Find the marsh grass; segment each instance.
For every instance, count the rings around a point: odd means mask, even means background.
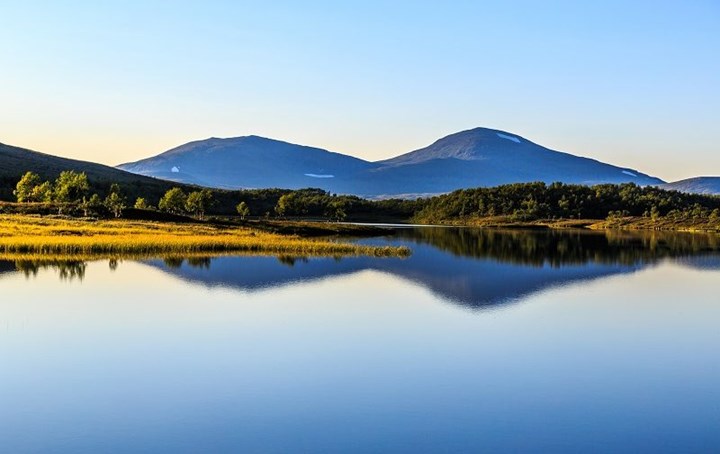
[[[0,215],[0,257],[14,256],[97,257],[131,256],[140,257],[175,255],[223,254],[234,253],[269,255],[342,256],[363,255],[381,257],[405,257],[411,252],[406,248],[365,246],[349,243],[304,238],[294,235],[282,235],[259,231],[244,227],[223,227],[206,224],[181,224],[138,221],[113,220],[101,221],[18,215]]]

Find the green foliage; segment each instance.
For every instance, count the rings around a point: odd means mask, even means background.
[[[120,192],[120,187],[116,184],[112,184],[109,194],[104,201],[104,206],[112,213],[115,218],[121,217],[123,211],[126,207],[126,199]]]
[[[54,201],[62,203],[77,203],[87,194],[90,188],[87,177],[84,173],[80,173],[73,171],[63,171],[55,182]]]
[[[340,199],[338,200],[334,200],[330,202],[326,211],[326,216],[338,222],[343,221],[347,218],[347,214],[345,210],[346,204],[344,200]]]
[[[34,189],[41,184],[41,180],[40,176],[32,172],[26,172],[17,184],[14,193],[18,202],[22,203],[27,202],[37,202],[33,196]]]
[[[134,207],[135,209],[146,210],[151,209],[151,207],[148,203],[145,198],[141,197],[138,197],[135,202]]]
[[[660,217],[660,212],[657,206],[658,205],[653,205],[650,211],[650,217],[654,222],[658,220]]]
[[[294,199],[295,197],[291,194],[283,194],[279,199],[274,209],[275,213],[279,216],[282,217],[289,214],[294,214],[295,209],[294,204]]]
[[[98,208],[102,205],[102,201],[100,197],[96,192],[95,194],[94,194],[90,197],[89,202],[90,206],[94,208]]]
[[[717,225],[720,221],[720,197],[667,191],[652,187],[642,187],[632,184],[591,186],[536,183],[511,184],[492,188],[467,189],[427,199],[409,200],[394,199],[373,201],[350,195],[337,195],[315,188],[297,190],[267,189],[234,191],[199,189],[181,185],[169,189],[159,198],[156,186],[133,186],[130,193],[127,186],[112,185],[109,190],[107,184],[88,200],[86,196],[91,185],[84,173],[69,171],[61,173],[54,185],[31,172],[26,173],[15,186],[15,195],[19,202],[57,202],[55,209],[67,209],[68,215],[80,211],[86,216],[104,212],[105,208],[115,216],[120,216],[126,204],[122,192],[135,195],[146,189],[148,194],[140,193],[135,205],[139,209],[150,208],[149,200],[159,200],[159,210],[175,214],[189,212],[202,219],[207,215],[239,215],[244,219],[252,213],[287,217],[384,222],[412,220],[423,223],[471,223],[475,219],[499,216],[518,221],[565,219],[607,219],[613,223],[624,224],[627,217],[644,217],[652,228],[664,228],[669,220],[684,225],[692,223]],[[104,204],[99,202],[99,197],[105,197]],[[192,190],[187,197],[184,188]]]
[[[180,214],[184,213],[187,197],[185,193],[179,188],[175,187],[167,191],[160,201],[158,207],[160,210],[175,214]]]
[[[655,220],[668,215],[692,219],[707,219],[714,209],[720,209],[720,197],[684,193],[662,190],[655,187],[641,187],[633,184],[585,186],[556,183],[549,185],[542,183],[523,183],[495,187],[462,190],[418,202],[421,206],[414,218],[417,222],[438,223],[494,216],[506,216],[519,220],[529,221],[543,219],[604,219],[617,220],[624,217],[645,215]]]
[[[320,189],[310,188],[298,190],[277,189],[229,190],[212,190],[212,202],[201,214],[226,215],[242,214],[237,212],[238,200],[243,201],[251,213],[263,214],[276,213],[282,216],[300,216],[313,218],[344,219],[371,221],[399,221],[408,220],[422,205],[422,201],[393,199],[389,200],[371,201],[354,196],[334,195]],[[120,178],[115,186],[111,187],[106,176],[92,173],[94,180],[88,178],[89,188],[103,199],[113,192],[123,193],[133,200],[139,198],[143,199],[148,207],[152,207],[152,201],[167,197],[169,190],[176,189],[185,193],[198,192],[197,188],[179,184],[174,186],[160,180],[137,177],[138,181]],[[62,200],[57,199],[51,183],[43,183],[38,186],[39,180],[35,177],[27,186],[36,188],[30,197],[23,196],[22,201],[59,202],[63,204],[58,208],[70,215],[76,207],[87,213],[102,211],[88,209],[89,200],[82,201],[89,191],[83,190],[74,202],[68,202],[73,196],[64,197],[68,191],[60,191]],[[186,199],[179,203],[177,190],[171,195],[176,199],[166,199],[162,204],[163,210],[177,214],[184,214],[186,207]],[[0,178],[0,199],[8,192],[12,194],[13,190],[1,186],[9,184]],[[189,209],[195,214],[201,216],[195,203]],[[280,205],[280,214],[274,210],[283,196],[287,196]],[[18,183],[17,178],[8,179],[14,189]],[[61,180],[67,181],[67,174]],[[74,203],[75,207],[67,205]],[[81,175],[76,172],[70,174]]]
[[[246,202],[242,201],[236,206],[236,209],[238,214],[241,218],[243,220],[248,216],[251,214],[250,210]]]
[[[34,187],[32,191],[31,200],[35,202],[52,202],[54,193],[53,185],[49,181],[45,181],[39,185]]]
[[[78,204],[79,208],[83,211],[83,216],[87,217],[90,215],[91,211],[91,206],[89,200],[85,197],[83,197],[82,201]]]
[[[206,212],[211,206],[214,200],[212,192],[207,189],[203,189],[200,191],[195,191],[189,194],[185,202],[185,207],[187,211],[193,214],[202,220],[204,217]]]

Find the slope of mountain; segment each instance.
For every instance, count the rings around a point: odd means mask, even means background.
[[[579,184],[588,184],[635,182],[640,185],[659,184],[662,180],[644,174],[636,170],[609,165],[598,161],[548,149],[519,136],[502,131],[483,128],[477,128],[447,136],[424,148],[381,162],[382,166],[376,173],[391,174],[406,180],[415,175],[422,177],[421,192],[446,192],[460,187],[493,186],[509,183],[539,181],[550,183],[556,181]]]
[[[222,188],[257,188],[278,187],[289,188],[318,187],[333,192],[375,197],[385,195],[442,193],[462,188],[536,181],[588,184],[634,182],[640,185],[657,185],[665,182],[640,172],[548,149],[516,135],[493,129],[478,128],[446,136],[425,148],[379,162],[370,162],[330,151],[252,136],[227,139],[214,138],[186,144],[154,157],[122,165],[118,168],[139,174]]]
[[[63,171],[72,170],[86,173],[93,190],[103,193],[113,183],[118,183],[129,196],[144,196],[161,194],[172,186],[172,183],[123,171],[109,166],[83,161],[63,158],[0,143],[0,200],[13,200],[12,190],[23,174],[28,171],[37,172],[43,179],[54,180]]]
[[[720,195],[720,177],[696,177],[665,184],[659,186],[663,189],[672,190],[676,190],[681,192],[714,195]]]
[[[224,139],[214,138],[188,143],[151,158],[118,166],[122,170],[177,181],[227,189],[277,187],[293,189],[312,187],[321,187],[338,192],[354,192],[358,189],[351,183],[358,179],[358,174],[376,166],[367,161],[317,148],[302,146],[255,136]]]

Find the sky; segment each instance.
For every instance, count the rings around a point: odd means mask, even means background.
[[[720,4],[717,0],[655,1],[429,1],[178,1],[128,0],[121,2],[27,0],[0,4],[0,142],[63,156],[114,165],[151,156],[192,140],[254,134],[377,160],[421,148],[450,133],[481,126],[503,129],[550,148],[634,168],[670,181],[698,175],[720,175]]]

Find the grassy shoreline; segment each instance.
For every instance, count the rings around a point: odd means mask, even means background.
[[[410,255],[409,248],[365,246],[342,241],[343,237],[363,237],[389,234],[393,231],[371,226],[297,220],[266,220],[244,221],[220,219],[212,222],[181,222],[119,219],[114,220],[79,219],[66,217],[14,214],[0,214],[0,259],[83,259],[106,258],[196,257],[225,255],[318,256],[342,257],[346,256],[405,257]],[[445,226],[516,229],[564,229],[668,231],[720,233],[720,225],[705,220],[635,217],[624,217],[604,220],[594,219],[567,219],[520,221],[508,216],[454,219],[437,224]]]
[[[207,255],[238,254],[316,256],[352,256],[363,255],[379,257],[404,257],[410,254],[409,249],[401,247],[384,247],[366,246],[343,242],[274,233],[241,226],[224,226],[201,223],[181,223],[117,220],[88,220],[20,215],[0,215],[0,256],[103,256],[126,255],[145,256],[203,254]]]

